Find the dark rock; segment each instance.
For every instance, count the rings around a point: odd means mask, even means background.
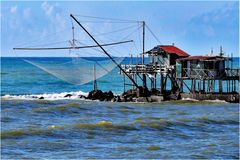
[[[104,92],[103,97],[103,98],[105,101],[109,101],[114,98],[114,93],[113,95],[112,91],[108,91],[110,92]]]
[[[133,90],[132,89],[128,90],[128,91],[123,93],[122,96],[122,97],[124,100],[125,101],[129,101],[127,100],[131,97],[133,97],[131,98],[136,97],[136,90]]]
[[[69,98],[73,95],[71,94],[67,94],[63,97],[67,98],[65,97],[69,97]]]
[[[113,95],[112,91],[107,92],[103,92],[100,90],[94,90],[90,92],[89,91],[88,97],[87,95],[86,99],[98,100],[103,101],[111,101],[114,97],[114,93]]]
[[[110,91],[108,92],[108,96],[110,99],[114,98],[114,93],[113,95],[112,91]]]
[[[122,102],[120,96],[117,96],[117,102]]]
[[[116,97],[115,97],[111,99],[111,102],[116,102],[117,101]]]
[[[98,100],[103,99],[104,95],[102,91],[101,90],[97,90],[93,92],[92,94],[92,98],[93,100],[100,99]]]
[[[39,99],[44,99],[44,97],[40,97]]]
[[[86,96],[82,95],[77,96],[82,99],[86,99]]]
[[[155,95],[159,93],[159,91],[157,89],[153,88],[151,90],[151,95]]]
[[[148,89],[147,87],[139,86],[141,87],[137,88],[137,97],[147,97],[151,95],[151,94]]]

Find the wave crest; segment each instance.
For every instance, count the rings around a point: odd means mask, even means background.
[[[38,99],[51,100],[56,100],[73,99],[81,99],[81,96],[86,96],[89,94],[81,91],[76,91],[78,92],[65,92],[59,93],[43,94],[37,94],[21,95],[5,95],[1,97],[2,99],[7,100],[34,100]],[[71,95],[72,96],[67,96],[67,95]]]

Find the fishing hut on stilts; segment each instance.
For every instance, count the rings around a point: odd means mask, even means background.
[[[234,68],[232,66],[233,57],[229,58],[224,56],[223,50],[221,46],[219,55],[213,57],[213,54],[206,56],[191,56],[187,53],[173,44],[171,45],[158,45],[147,51],[145,51],[145,28],[147,28],[156,40],[160,42],[154,34],[144,22],[136,21],[137,23],[141,23],[142,33],[141,61],[133,62],[131,54],[131,64],[120,64],[110,55],[105,47],[110,46],[133,42],[133,40],[128,40],[111,43],[104,43],[100,44],[92,34],[71,14],[70,16],[81,28],[96,45],[92,45],[76,46],[77,41],[74,36],[74,27],[72,27],[73,38],[70,42],[71,47],[54,47],[52,48],[48,47],[42,48],[14,48],[14,50],[55,50],[93,48],[97,48],[108,57],[114,65],[118,67],[123,78],[123,82],[124,92],[121,96],[123,101],[150,102],[159,102],[163,100],[176,100],[184,98],[191,98],[199,100],[213,100],[218,99],[233,102],[239,102],[239,94],[238,87],[239,83],[240,69]],[[93,80],[93,91],[98,93],[97,84],[97,78],[108,73],[108,72],[97,76],[96,67],[94,63],[93,68],[92,82]],[[100,66],[104,72],[104,66],[100,65]],[[231,68],[229,65],[231,61]]]
[[[146,64],[140,64],[122,65],[122,66],[126,71],[129,74],[136,79],[137,77],[142,80],[145,85],[146,88],[148,83],[149,88],[148,95],[154,96],[157,100],[170,99],[179,99],[180,88],[177,82],[177,80],[175,76],[175,64],[176,60],[180,58],[184,58],[189,56],[189,54],[178,48],[173,44],[173,45],[159,45],[148,51],[143,54],[144,55],[148,56],[148,63]],[[168,80],[170,83],[170,87],[168,90],[167,88]],[[139,75],[144,75],[145,79],[142,77]],[[131,84],[127,84],[123,83],[126,85],[130,85]],[[156,82],[159,81],[159,83]]]
[[[176,62],[176,78],[178,82],[180,87],[181,95],[184,98],[191,98],[199,100],[217,100],[215,99],[224,100],[230,102],[239,102],[239,94],[237,90],[237,86],[239,83],[240,69],[234,69],[232,63],[234,57],[225,57],[223,51],[221,46],[219,55],[215,56],[212,55],[208,56],[193,56],[185,58],[178,59]],[[186,89],[184,92],[184,86]],[[230,64],[231,61],[231,68]]]

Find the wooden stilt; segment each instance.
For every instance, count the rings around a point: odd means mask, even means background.
[[[183,79],[181,79],[181,92],[185,92],[183,90]]]
[[[156,81],[157,83],[156,79],[157,75],[155,73],[154,75],[154,87],[156,90]]]
[[[124,93],[126,91],[125,84],[125,74],[123,74],[124,87]]]
[[[195,95],[196,87],[196,80],[194,78],[193,83],[194,83],[193,88],[193,92]]]
[[[198,83],[198,93],[200,93],[201,87],[200,89],[201,85],[200,87],[201,83],[201,80],[199,80]]]
[[[223,94],[222,93],[222,80],[219,80],[219,93]]]
[[[203,94],[205,94],[205,80],[203,80]]]
[[[160,77],[161,75],[160,80],[160,93],[163,94],[164,86],[163,82],[164,84],[164,78],[162,72],[161,74]]]
[[[215,84],[216,86],[215,80],[213,80],[213,94],[215,91]]]
[[[236,91],[236,81],[234,80],[233,85],[233,89],[235,93]]]
[[[211,92],[210,91],[210,80],[208,78],[207,85],[207,93]]]
[[[193,94],[193,78],[191,81],[191,91]]]

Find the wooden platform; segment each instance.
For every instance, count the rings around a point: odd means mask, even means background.
[[[183,93],[181,93],[181,98],[184,99],[191,98],[189,99],[204,100],[223,100],[227,102],[235,103],[239,103],[239,94],[237,93],[224,93],[220,94],[218,93],[204,94],[198,93],[200,94]]]

